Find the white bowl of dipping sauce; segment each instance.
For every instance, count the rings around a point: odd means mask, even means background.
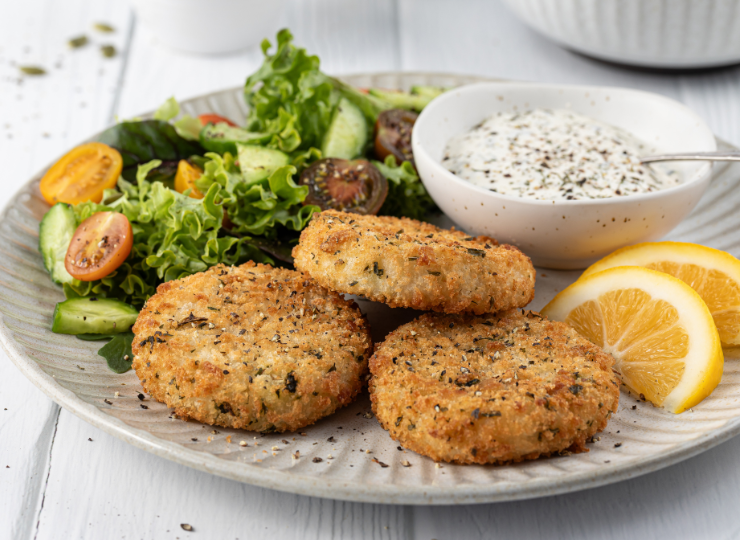
[[[536,266],[564,269],[584,268],[618,248],[640,242],[657,240],[667,234],[687,216],[695,206],[711,180],[711,164],[706,162],[671,162],[668,167],[676,179],[672,186],[648,192],[616,195],[605,198],[566,198],[560,194],[557,199],[541,200],[515,194],[494,192],[488,187],[474,184],[451,172],[443,163],[448,143],[466,133],[493,115],[507,115],[540,109],[569,111],[622,130],[643,143],[640,154],[717,150],[713,133],[698,115],[680,103],[658,95],[630,89],[512,83],[479,83],[454,89],[433,100],[421,113],[413,128],[412,145],[416,165],[423,183],[438,206],[462,229],[472,234],[491,236],[503,243],[515,245],[532,258]],[[531,166],[541,169],[541,160]]]

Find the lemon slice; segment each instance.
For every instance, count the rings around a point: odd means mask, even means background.
[[[685,282],[697,292],[708,306],[718,330],[722,343],[726,345],[740,345],[740,260],[723,251],[695,244],[674,242],[640,243],[639,244],[623,248],[600,260],[587,269],[582,277],[616,266],[641,266],[669,274]]]
[[[697,404],[711,393],[720,381],[724,363],[720,340],[709,309],[699,295],[685,283],[667,274],[635,266],[606,269],[580,279],[560,293],[541,312],[552,319],[569,323],[582,335],[612,355],[616,359],[615,366],[625,385],[654,404],[674,413],[679,413]]]

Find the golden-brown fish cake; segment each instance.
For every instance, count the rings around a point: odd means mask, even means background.
[[[308,226],[302,231],[299,244],[292,250],[296,268],[310,275],[325,287],[344,293],[355,294],[396,307],[404,307],[450,313],[471,312],[480,314],[526,306],[534,297],[535,272],[530,259],[513,246],[503,245],[488,237],[470,237],[460,231],[441,229],[433,225],[405,218],[365,216],[334,211],[325,211],[314,215]]]
[[[307,276],[294,271],[247,263],[239,267],[216,266],[204,272],[160,285],[156,294],[149,299],[134,325],[133,366],[145,389],[153,398],[174,408],[177,415],[216,425],[265,432],[295,430],[312,423],[351,402],[363,386],[362,380],[372,348],[368,324],[355,303],[325,289]]]
[[[612,369],[613,358],[578,334],[566,324],[548,320],[535,312],[514,310],[487,316],[426,314],[394,331],[379,345],[370,361],[371,379],[369,385],[373,410],[382,426],[405,447],[437,461],[478,464],[516,462],[566,450],[574,452],[586,451],[585,440],[605,428],[608,419],[618,406],[619,381]]]

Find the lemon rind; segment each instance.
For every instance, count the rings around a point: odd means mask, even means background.
[[[665,397],[662,407],[670,412],[679,413],[695,405],[710,394],[719,383],[724,363],[720,339],[709,309],[699,295],[682,281],[667,274],[637,266],[621,266],[597,272],[579,280],[558,294],[541,312],[553,320],[564,321],[571,311],[585,302],[597,298],[607,292],[618,289],[635,288],[643,290],[653,298],[663,300],[676,307],[680,323],[690,333],[689,350],[684,360],[686,367],[680,383]]]
[[[740,260],[725,251],[697,244],[681,242],[666,241],[662,242],[646,242],[622,248],[594,263],[585,270],[579,279],[586,277],[600,271],[619,266],[640,266],[654,262],[666,261],[682,264],[698,264],[704,267],[722,271],[733,277],[740,283]],[[630,262],[619,260],[628,253]],[[700,253],[702,257],[701,262],[697,261],[696,255]],[[706,258],[709,254],[712,258]],[[710,265],[709,262],[715,263]]]
[[[725,251],[697,244],[680,242],[665,241],[663,242],[648,242],[622,248],[605,257],[588,267],[581,276],[579,280],[604,270],[620,266],[644,266],[651,263],[665,261],[680,264],[697,264],[708,269],[721,271],[740,284],[740,260]],[[737,334],[723,342],[730,347],[740,345],[740,328]]]

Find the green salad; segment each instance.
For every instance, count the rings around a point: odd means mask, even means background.
[[[52,330],[90,340],[111,339],[100,351],[114,371],[123,372],[131,367],[131,328],[140,309],[161,283],[204,271],[217,264],[238,265],[250,260],[275,265],[292,266],[291,250],[313,214],[325,209],[423,219],[437,208],[416,174],[410,143],[416,113],[441,92],[442,88],[416,87],[409,92],[355,88],[321,72],[319,58],[294,45],[290,31],[280,31],[275,48],[266,40],[261,44],[265,62],[245,81],[244,96],[249,112],[243,126],[216,114],[205,114],[195,118],[180,114],[180,107],[172,97],[149,119],[124,121],[103,132],[96,141],[75,148],[50,169],[41,181],[41,194],[52,205],[40,224],[39,247],[51,279],[63,287],[67,300],[56,305]]]

